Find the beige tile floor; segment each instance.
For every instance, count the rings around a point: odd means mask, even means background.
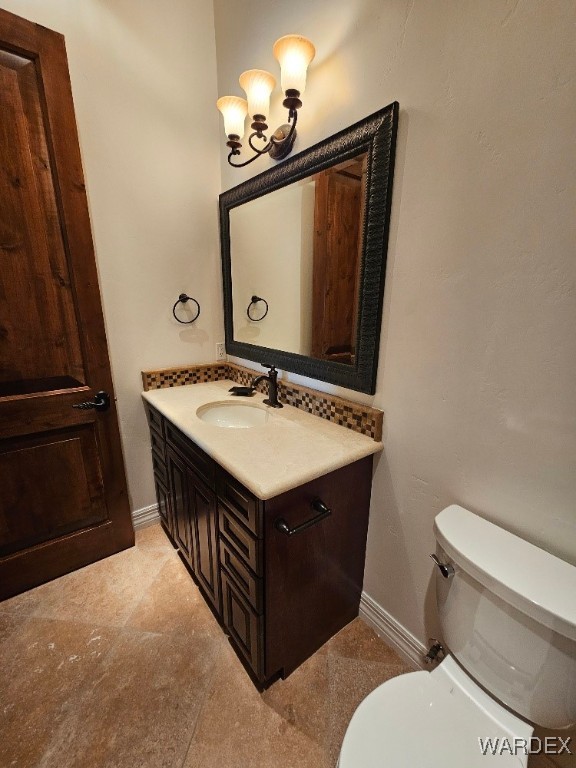
[[[334,767],[343,735],[354,709],[367,693],[388,678],[410,670],[359,618],[337,635],[285,681],[278,681],[262,694],[255,689],[180,560],[158,525],[139,531],[135,547],[0,604],[0,767],[5,768],[321,768]]]

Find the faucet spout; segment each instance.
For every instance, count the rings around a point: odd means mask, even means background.
[[[259,382],[266,380],[268,381],[268,398],[264,400],[264,403],[275,408],[282,408],[283,406],[278,399],[278,380],[277,382],[278,372],[273,365],[267,365],[263,366],[270,369],[268,374],[263,374],[252,379],[251,388],[253,389],[257,386]]]

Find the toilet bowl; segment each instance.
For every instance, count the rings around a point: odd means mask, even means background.
[[[534,723],[550,728],[567,728],[576,721],[576,568],[454,504],[438,515],[434,527],[440,564],[436,577],[438,612],[447,645],[451,652],[432,672],[420,671],[395,677],[378,687],[359,705],[348,727],[340,753],[339,768],[484,768],[525,768],[528,762]]]

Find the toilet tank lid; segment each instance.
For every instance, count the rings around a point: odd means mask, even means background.
[[[576,641],[576,567],[467,510],[457,505],[451,505],[437,515],[434,524],[434,531],[437,541],[449,557],[462,569],[488,589],[516,608],[545,626],[564,636]]]

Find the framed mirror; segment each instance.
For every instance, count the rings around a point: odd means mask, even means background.
[[[223,277],[226,349],[229,354],[366,393],[375,392],[382,313],[396,137],[399,106],[396,102],[278,165],[220,195],[220,228]]]

